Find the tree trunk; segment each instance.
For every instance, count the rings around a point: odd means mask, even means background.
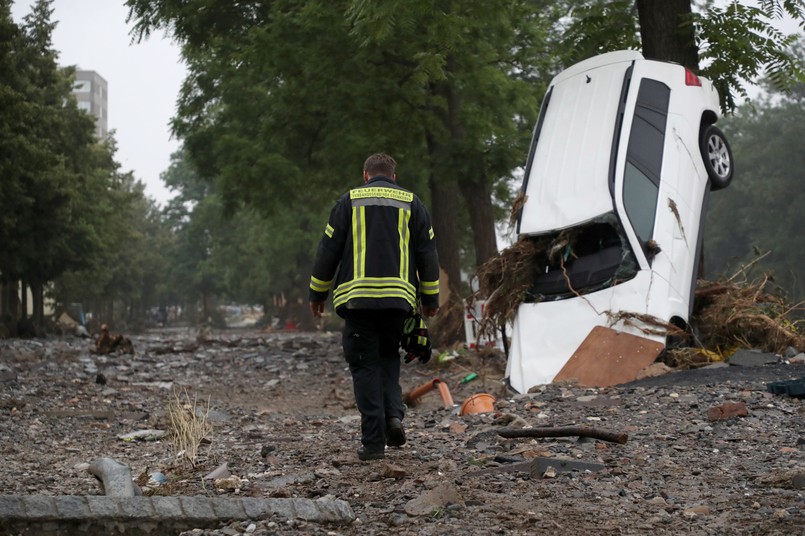
[[[690,23],[691,7],[691,0],[637,0],[637,5],[641,34],[643,54],[646,58],[676,62],[698,73],[699,64],[698,49],[696,44],[694,29]]]
[[[454,164],[455,155],[451,148],[459,145],[464,138],[465,134],[458,119],[459,100],[454,88],[446,83],[433,88],[434,92],[444,98],[447,103],[447,112],[441,115],[443,125],[449,134],[448,140],[443,143],[429,132],[427,136],[427,144],[431,164],[429,182],[432,204],[436,209],[431,211],[441,268],[446,276],[446,286],[443,276],[440,287],[442,309],[437,320],[432,323],[433,342],[438,345],[452,344],[463,340],[464,298],[461,291],[460,248],[458,221],[458,199],[456,195],[457,183],[456,170],[462,168]],[[448,56],[446,70],[450,72],[453,62],[452,57]]]
[[[479,173],[480,176],[459,180],[461,192],[468,208],[475,252],[475,263],[476,267],[481,265],[498,253],[495,229],[495,222],[493,210],[491,186],[485,174]]]
[[[458,227],[456,223],[458,215],[458,205],[455,193],[456,187],[454,179],[442,174],[437,170],[432,168],[430,172],[429,185],[433,207],[439,207],[431,211],[432,223],[436,238],[440,267],[448,276],[449,285],[447,289],[439,289],[445,293],[442,299],[452,300],[460,295],[460,288],[457,284],[460,280],[460,268]],[[432,161],[438,161],[441,151],[435,144],[431,143],[429,148]]]
[[[30,286],[32,295],[33,307],[32,315],[34,324],[37,329],[40,329],[44,327],[44,299],[43,284],[38,281],[33,281]]]
[[[28,317],[28,285],[26,281],[22,280],[19,285],[20,291],[19,289],[20,296],[21,310],[19,316],[20,320],[26,320]]]
[[[204,324],[212,320],[209,313],[209,295],[205,285],[202,285],[202,318],[200,324]]]

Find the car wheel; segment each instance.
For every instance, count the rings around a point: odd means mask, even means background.
[[[702,131],[700,139],[700,148],[706,171],[711,183],[711,191],[719,190],[727,187],[730,183],[733,177],[734,169],[734,162],[731,148],[722,131],[714,125],[708,125]]]

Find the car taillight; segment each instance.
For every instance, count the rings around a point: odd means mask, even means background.
[[[685,84],[688,86],[697,86],[701,87],[701,82],[697,75],[696,75],[689,69],[685,68]]]

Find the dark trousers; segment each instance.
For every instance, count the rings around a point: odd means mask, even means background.
[[[361,442],[367,450],[382,451],[385,447],[385,434],[386,420],[392,418],[404,419],[404,409],[401,388],[399,384],[400,362],[399,345],[407,312],[397,309],[353,309],[342,312],[345,322],[342,340],[344,353],[352,375],[356,404],[361,415]]]

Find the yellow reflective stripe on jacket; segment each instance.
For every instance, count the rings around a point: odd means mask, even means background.
[[[356,279],[362,278],[365,273],[366,247],[366,232],[365,227],[366,223],[365,214],[365,207],[362,206],[358,207],[353,207],[352,223],[353,253],[353,274]]]
[[[338,307],[346,303],[350,300],[358,298],[370,298],[374,299],[387,298],[400,298],[406,300],[413,308],[416,303],[415,295],[400,288],[375,288],[357,287],[345,292],[336,292],[333,297],[334,306]]]
[[[429,237],[432,241],[434,237],[434,232],[432,226],[429,230]]]
[[[403,280],[407,280],[409,267],[409,253],[408,255],[410,240],[409,223],[411,216],[411,211],[400,209],[398,217],[398,230],[400,238],[400,278]]]
[[[414,193],[394,188],[382,187],[362,187],[350,191],[350,199],[377,198],[382,198],[393,199],[411,203],[413,200],[413,194]]]
[[[311,289],[317,292],[328,292],[332,286],[333,280],[328,281],[324,281],[314,277],[311,277],[310,286]]]
[[[423,294],[431,295],[439,293],[439,281],[432,281],[434,282],[426,281],[420,281],[420,292]]]
[[[416,290],[414,286],[407,281],[396,278],[365,278],[360,280],[353,280],[340,285],[335,290],[333,296],[333,302],[336,307],[343,304],[352,299],[359,298],[402,298],[415,307],[416,299]]]
[[[340,284],[335,291],[336,295],[350,290],[357,287],[376,288],[381,289],[384,287],[398,287],[413,295],[417,294],[415,286],[405,280],[394,277],[366,277],[368,278],[356,279]]]
[[[324,232],[327,237],[332,238],[334,232],[334,228],[328,223],[326,226],[325,230]]]

